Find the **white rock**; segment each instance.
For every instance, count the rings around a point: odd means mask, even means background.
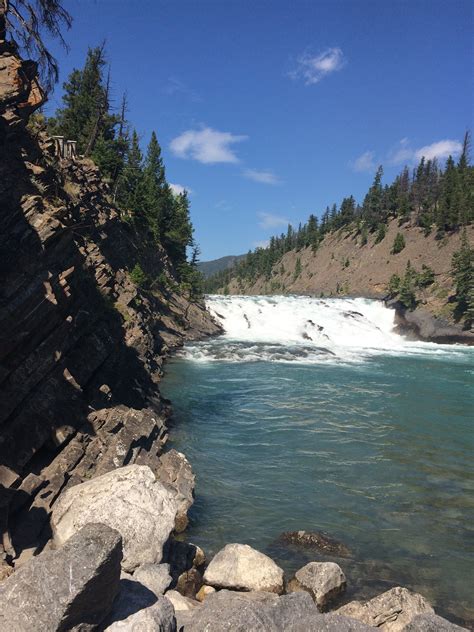
[[[178,592],[174,590],[170,590],[164,595],[171,603],[176,611],[187,611],[195,609],[201,605],[199,602],[189,598],[182,595]]]
[[[266,591],[281,594],[284,588],[283,571],[269,557],[247,545],[237,544],[229,544],[219,551],[210,563],[204,574],[204,583],[219,588],[225,588],[249,591]]]
[[[422,596],[401,587],[395,587],[364,603],[356,601],[351,602],[339,608],[336,612],[345,616],[356,619],[375,627],[385,632],[401,632],[418,614],[434,613],[433,609],[427,600]]]
[[[54,507],[51,522],[55,547],[60,547],[84,525],[92,522],[105,524],[117,530],[122,536],[124,553],[122,568],[126,571],[132,571],[141,564],[161,562],[163,552],[163,547],[173,529],[177,510],[177,503],[172,491],[159,482],[152,471],[148,466],[130,465],[109,472],[101,476],[68,489],[61,495]]]
[[[318,609],[323,610],[327,603],[343,592],[346,586],[346,578],[342,570],[338,564],[330,562],[310,562],[296,572],[295,578],[290,581],[288,587],[288,592],[292,592],[304,590],[310,594],[318,607]]]

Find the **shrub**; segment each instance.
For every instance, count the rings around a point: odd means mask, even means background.
[[[386,235],[387,229],[385,224],[379,224],[375,240],[375,244],[379,243],[384,239]]]
[[[149,279],[148,277],[141,267],[139,263],[136,263],[130,274],[131,280],[139,287],[143,288],[147,287],[149,283]]]
[[[404,237],[402,233],[397,233],[394,240],[391,252],[393,254],[397,254],[401,252],[405,247],[405,241]]]

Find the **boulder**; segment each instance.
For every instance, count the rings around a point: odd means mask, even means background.
[[[210,594],[214,594],[217,590],[211,586],[203,585],[200,589],[196,595],[196,598],[199,602],[203,602]]]
[[[133,575],[133,579],[137,581],[147,588],[157,596],[163,595],[166,590],[170,585],[172,581],[169,564],[145,564],[136,569]]]
[[[179,576],[176,586],[176,590],[185,596],[192,598],[195,598],[197,593],[200,589],[203,584],[203,579],[202,574],[195,568],[193,568]]]
[[[187,611],[195,609],[201,605],[198,601],[184,596],[180,593],[174,590],[169,590],[165,595],[165,596],[173,606],[175,611]]]
[[[300,531],[284,532],[280,536],[278,541],[306,548],[312,548],[320,550],[324,553],[340,557],[348,557],[352,554],[347,546],[341,542],[337,541],[327,534],[323,532],[313,532],[301,530]]]
[[[191,543],[180,541],[170,538],[165,547],[163,561],[169,563],[171,573],[173,580],[177,581],[180,576],[185,572],[195,568],[200,568],[204,565],[206,558],[202,549],[198,546]]]
[[[9,578],[0,585],[0,630],[11,630],[17,632],[53,632],[79,629],[83,632],[95,629],[108,615],[119,589],[122,542],[119,532],[103,524],[88,524],[66,542],[60,550],[45,552],[25,563]]]
[[[174,610],[170,602],[165,597],[161,596],[149,606],[138,610],[129,615],[125,618],[115,621],[105,628],[105,632],[176,632],[176,622]]]
[[[456,632],[467,631],[467,628],[461,627],[433,613],[427,613],[425,614],[418,615],[412,619],[413,620],[403,628],[403,632]]]
[[[295,576],[289,583],[288,588],[288,592],[292,592],[304,590],[310,594],[315,602],[319,610],[323,611],[329,602],[344,592],[346,587],[346,578],[342,570],[339,565],[331,562],[311,562],[296,572]]]
[[[157,596],[147,588],[139,582],[130,579],[129,580],[123,572],[120,584],[119,592],[113,604],[112,610],[105,622],[105,628],[113,624],[124,620],[138,612],[146,609],[154,605],[157,601]]]
[[[219,588],[226,588],[247,591],[266,591],[281,594],[284,588],[284,578],[283,570],[276,565],[269,557],[247,545],[237,544],[227,544],[212,560],[204,573],[204,583]]]
[[[194,501],[195,476],[192,470],[191,465],[184,454],[172,449],[159,457],[159,466],[156,472],[157,477],[163,484],[171,486],[174,491],[178,504],[178,509],[175,521],[175,530],[179,533],[185,530],[189,523],[187,513]]]
[[[364,603],[356,601],[351,602],[338,609],[337,613],[356,619],[387,632],[401,632],[419,614],[434,614],[434,610],[424,597],[401,587],[395,587]]]
[[[171,491],[158,481],[149,466],[129,465],[109,472],[101,476],[67,489],[59,498],[54,507],[51,522],[55,546],[60,546],[73,534],[88,522],[101,522],[119,531],[123,540],[123,557],[122,566],[125,571],[132,571],[144,563],[158,563],[162,560],[163,547],[173,529],[177,509],[177,505]]]
[[[183,632],[202,632],[206,630],[214,632],[367,632],[372,629],[365,624],[340,616],[320,614],[310,596],[305,591],[279,597],[275,594],[244,593],[222,590],[207,597],[201,607],[191,612],[176,612],[178,627]]]

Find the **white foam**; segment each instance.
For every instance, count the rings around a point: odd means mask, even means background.
[[[206,298],[208,308],[225,330],[224,335],[206,342],[188,345],[181,354],[196,361],[269,361],[310,363],[331,362],[357,362],[375,354],[441,354],[454,352],[452,346],[409,341],[394,331],[395,312],[379,301],[360,298],[348,299],[326,299],[297,296],[227,296],[213,295]]]

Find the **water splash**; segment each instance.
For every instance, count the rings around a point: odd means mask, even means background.
[[[395,311],[386,307],[382,301],[359,298],[349,299],[326,299],[297,296],[222,296],[212,295],[206,299],[209,310],[222,325],[226,332],[220,337],[187,346],[181,353],[184,357],[197,361],[251,362],[256,361],[291,362],[310,364],[325,362],[360,362],[369,357],[378,354],[436,354],[453,353],[453,346],[409,341],[395,332]]]

